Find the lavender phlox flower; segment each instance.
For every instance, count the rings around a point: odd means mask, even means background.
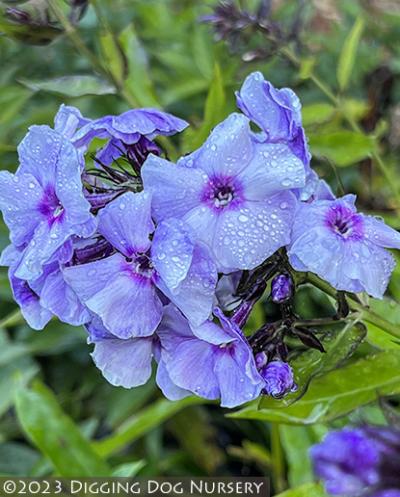
[[[317,200],[311,203],[304,203],[300,204],[294,220],[292,232],[292,240],[288,250],[289,260],[294,269],[301,271],[309,271],[315,273],[339,290],[354,292],[365,291],[374,297],[381,298],[387,286],[390,276],[395,264],[393,257],[385,248],[400,248],[400,234],[375,217],[357,213],[355,205],[355,196],[347,195],[334,201],[324,200]]]
[[[208,399],[221,399],[221,405],[225,407],[232,407],[245,403],[258,397],[263,386],[263,381],[257,371],[252,350],[238,327],[232,323],[218,310],[214,311],[220,321],[220,326],[211,321],[206,322],[200,326],[194,328],[174,306],[170,305],[165,310],[163,320],[157,332],[161,342],[161,355],[171,380],[182,389],[188,390],[201,397]]]
[[[173,302],[195,323],[199,324],[208,318],[211,312],[217,278],[216,269],[205,246],[193,242],[188,230],[182,221],[171,219],[158,225],[155,229],[151,216],[151,195],[146,192],[137,193],[127,192],[111,202],[99,212],[99,232],[116,250],[112,255],[96,261],[65,268],[64,273],[66,279],[90,311],[100,317],[109,332],[123,339],[132,337],[151,336],[162,318],[162,304],[159,293],[160,291]]]
[[[32,126],[18,148],[20,165],[15,174],[5,171],[0,171],[0,206],[5,221],[10,230],[10,239],[15,246],[24,247],[20,263],[15,269],[16,277],[27,280],[39,277],[43,267],[60,247],[64,245],[71,236],[87,237],[93,233],[96,227],[95,219],[90,212],[90,205],[84,197],[82,189],[81,174],[83,159],[67,138],[47,126]]]
[[[211,248],[221,271],[225,272],[256,267],[277,250],[289,242],[291,225],[296,204],[295,196],[288,189],[303,187],[305,179],[304,165],[284,143],[257,143],[252,139],[248,120],[245,116],[234,113],[215,128],[203,146],[191,155],[180,160],[176,165],[151,154],[143,166],[142,175],[145,188],[153,192],[153,213],[156,220],[161,221],[170,217],[180,218],[190,225],[196,238],[204,242]]]
[[[261,133],[257,134],[257,139],[263,142],[277,143],[282,142],[289,145],[293,153],[303,161],[304,165],[308,167],[311,157],[308,149],[306,136],[302,126],[300,101],[296,94],[289,88],[276,89],[270,82],[264,79],[262,73],[258,72],[253,72],[245,80],[240,90],[236,92],[237,104],[241,111],[261,129]]]
[[[109,164],[124,153],[129,154],[129,148],[144,138],[150,142],[158,136],[169,136],[181,131],[187,127],[187,122],[168,113],[153,108],[133,109],[129,110],[119,115],[108,115],[95,120],[81,119],[80,113],[72,107],[62,108],[63,112],[58,120],[62,123],[71,122],[77,124],[71,140],[77,148],[87,149],[91,141],[95,138],[107,140],[105,147],[100,151],[99,156],[104,163]],[[152,142],[151,148],[157,147]],[[70,113],[68,119],[64,114]],[[73,129],[71,124],[67,129]]]

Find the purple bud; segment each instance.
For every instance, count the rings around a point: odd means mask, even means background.
[[[286,394],[297,390],[297,387],[294,382],[294,378],[292,369],[289,364],[282,361],[277,360],[269,363],[260,369],[260,374],[265,382],[264,392],[269,395],[275,398],[281,398]]]
[[[271,288],[271,293],[273,303],[281,304],[286,302],[292,297],[293,293],[293,280],[289,274],[281,274],[274,277],[272,281]]]
[[[264,352],[260,352],[255,355],[255,360],[257,369],[260,369],[266,366],[268,359],[267,354]]]

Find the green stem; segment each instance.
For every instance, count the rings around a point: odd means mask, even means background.
[[[285,472],[285,467],[283,450],[281,441],[280,437],[279,424],[277,423],[271,423],[271,448],[273,468],[273,477],[274,489],[276,493],[280,493],[284,491],[286,487]]]
[[[373,152],[371,155],[373,159],[381,171],[393,192],[398,202],[400,203],[400,193],[395,185],[395,184],[387,166],[381,156],[378,152]],[[336,107],[340,107],[340,100],[332,91],[327,84],[326,84],[316,75],[311,71],[309,78],[328,98]],[[280,50],[280,53],[297,66],[301,66],[301,61],[293,52],[289,47],[285,47]],[[365,134],[364,132],[351,116],[344,112],[344,116],[353,130]]]
[[[14,326],[23,322],[21,311],[19,309],[14,311],[8,315],[0,321],[0,328],[6,328]]]
[[[346,294],[350,309],[359,313],[361,319],[380,328],[381,329],[392,336],[398,339],[400,338],[400,327],[388,321],[380,316],[364,305],[357,301],[356,297],[350,294]],[[314,286],[335,299],[337,296],[337,291],[328,284],[313,273],[307,273],[306,280]]]

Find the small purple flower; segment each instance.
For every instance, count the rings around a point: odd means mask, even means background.
[[[289,88],[277,89],[268,81],[266,81],[261,72],[254,72],[247,77],[239,92],[236,93],[238,107],[245,115],[260,127],[262,133],[257,135],[259,140],[263,142],[276,143],[283,142],[289,145],[294,154],[302,160],[305,166],[309,165],[311,156],[308,150],[307,142],[301,121],[301,105],[297,95]]]
[[[400,479],[398,475],[398,471],[400,460],[400,433],[388,427],[366,427],[352,429],[345,429],[329,433],[322,442],[311,449],[311,455],[316,475],[324,481],[326,490],[329,494],[347,497],[357,497],[367,495],[378,497],[396,495],[396,491],[400,490]]]
[[[92,354],[93,360],[104,376],[112,385],[127,388],[132,388],[146,383],[151,376],[153,358],[158,362],[156,380],[158,385],[171,400],[178,400],[191,394],[190,393],[174,385],[170,379],[160,355],[160,346],[158,337],[154,335],[147,337],[121,339],[110,333],[104,326],[99,318],[95,317],[85,326],[89,334],[88,343],[94,345],[94,350]]]
[[[271,285],[271,291],[272,301],[277,304],[281,304],[287,302],[293,295],[293,280],[289,274],[279,274],[273,278]]]
[[[10,230],[10,239],[15,246],[22,248],[22,255],[19,264],[15,269],[15,276],[26,281],[39,277],[42,272],[44,264],[74,235],[81,237],[91,236],[96,227],[95,218],[91,215],[89,202],[84,198],[81,177],[81,171],[83,166],[82,157],[66,137],[46,126],[32,126],[18,148],[20,165],[15,175],[5,171],[0,171],[0,206],[6,223]]]
[[[264,389],[264,393],[275,398],[280,398],[288,393],[296,391],[297,387],[294,382],[294,378],[292,369],[289,364],[275,359],[259,369],[260,374],[265,383]]]
[[[210,320],[198,327],[191,327],[177,309],[170,305],[165,310],[163,320],[157,332],[161,342],[161,355],[168,373],[174,384],[199,396],[208,399],[221,399],[221,405],[225,407],[234,407],[254,399],[258,397],[263,386],[263,382],[257,371],[252,351],[246,340],[239,329],[218,311],[214,311],[218,316],[221,327]]]
[[[64,277],[91,312],[100,317],[109,332],[122,339],[152,335],[160,322],[163,308],[160,296],[160,291],[180,308],[190,320],[198,324],[206,320],[211,312],[217,278],[216,269],[208,254],[207,248],[193,242],[184,224],[180,221],[172,219],[162,223],[155,230],[151,215],[151,196],[146,192],[136,193],[128,192],[115,199],[98,213],[99,222],[98,231],[115,249],[114,253],[108,257],[88,263],[66,267],[64,271]]]
[[[257,143],[252,139],[248,118],[239,114],[233,114],[216,127],[204,145],[194,153],[180,160],[177,165],[151,155],[143,165],[142,173],[145,189],[151,189],[153,196],[153,211],[157,222],[172,217],[181,218],[190,225],[196,237],[211,248],[221,270],[228,272],[238,269],[250,269],[256,267],[278,249],[289,242],[291,225],[296,203],[294,195],[286,190],[303,186],[305,179],[304,165],[284,143]]]
[[[393,257],[384,248],[400,248],[400,234],[376,218],[358,213],[354,205],[355,199],[354,195],[348,195],[342,198],[333,201],[325,200],[316,200],[311,203],[302,203],[299,207],[295,217],[292,232],[292,240],[288,250],[289,260],[294,269],[301,271],[311,271],[327,281],[338,290],[357,292],[365,291],[374,297],[381,298],[387,286],[392,271],[395,265]]]
[[[188,126],[187,122],[168,113],[155,109],[148,108],[140,109],[131,109],[117,116],[111,115],[94,120],[83,119],[78,110],[71,107],[62,107],[57,122],[71,130],[76,126],[71,139],[76,147],[85,149],[94,138],[105,139],[109,141],[100,152],[99,156],[104,164],[109,165],[113,160],[117,159],[124,153],[129,154],[130,148],[144,138],[150,142],[159,135],[168,136],[181,132]],[[152,143],[152,147],[157,149],[156,145]],[[68,123],[67,127],[64,123]]]

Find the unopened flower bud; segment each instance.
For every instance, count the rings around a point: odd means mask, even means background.
[[[289,274],[279,274],[273,278],[271,286],[271,291],[272,301],[277,304],[281,304],[286,302],[292,297],[293,293],[293,280]]]
[[[294,378],[292,369],[289,364],[278,360],[270,362],[260,370],[260,374],[265,382],[264,393],[275,398],[280,398],[288,393],[296,391],[297,387],[294,382]]]

